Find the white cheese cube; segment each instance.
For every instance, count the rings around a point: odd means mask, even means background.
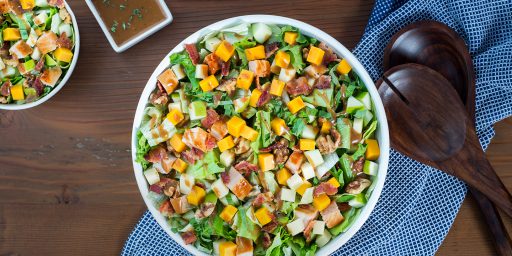
[[[297,189],[304,183],[303,180],[298,173],[296,173],[288,179],[287,182],[288,187],[292,189],[292,190],[296,190]]]
[[[310,163],[306,162],[301,166],[302,174],[305,180],[308,180],[314,177],[315,177],[315,171],[313,167]]]
[[[324,233],[325,226],[325,222],[324,221],[320,221],[316,220],[314,223],[313,229],[312,233],[314,234],[321,235]]]
[[[180,192],[183,194],[188,195],[191,191],[191,190],[195,183],[195,178],[192,176],[185,173],[182,173],[180,177]]]
[[[313,167],[316,167],[324,163],[324,160],[319,150],[317,149],[313,150],[312,150],[304,152],[304,154],[309,162]]]
[[[177,65],[173,65],[171,68],[174,73],[175,74],[177,79],[180,80],[186,77],[186,75],[181,65],[179,64],[175,64]]]
[[[296,70],[292,68],[283,68],[280,70],[279,79],[280,80],[286,83],[295,78],[296,74]]]
[[[150,186],[151,185],[152,185],[159,182],[160,181],[160,177],[157,170],[156,169],[152,167],[143,172],[144,175]]]
[[[313,200],[314,187],[309,187],[311,188],[307,188],[302,196],[301,200],[300,200],[299,204],[310,204],[314,201]]]
[[[296,220],[287,224],[288,231],[289,231],[292,236],[294,236],[304,231],[305,227],[303,221],[300,219],[296,219]]]
[[[212,183],[212,189],[218,198],[222,198],[226,196],[229,192],[229,190],[227,186],[226,187],[222,180],[223,179],[219,179]]]
[[[291,202],[295,202],[295,196],[296,192],[293,190],[285,188],[282,188],[281,191],[281,200]]]

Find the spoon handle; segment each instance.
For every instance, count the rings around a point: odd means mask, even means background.
[[[479,206],[484,219],[493,238],[492,240],[498,256],[512,256],[512,243],[509,235],[503,223],[498,211],[491,201],[476,189],[469,187],[469,189],[473,197],[476,201]]]

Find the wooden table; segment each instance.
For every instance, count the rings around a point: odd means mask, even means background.
[[[305,0],[290,2],[270,0],[248,1],[167,1],[175,19],[171,25],[124,53],[118,55],[112,50],[97,23],[83,1],[69,1],[78,19],[81,35],[81,51],[78,65],[68,84],[50,101],[34,109],[15,112],[0,111],[0,255],[111,255],[118,254],[131,230],[146,208],[142,201],[133,177],[130,153],[130,136],[134,112],[141,92],[148,78],[165,54],[189,34],[215,21],[238,15],[260,13],[281,15],[299,19],[318,27],[332,35],[349,48],[353,48],[360,39],[373,5],[372,0],[341,1],[331,0],[323,2]],[[479,222],[475,205],[469,200],[463,207],[454,227],[440,250],[440,254],[460,253],[478,255],[492,254],[492,248],[483,225]],[[512,119],[499,125],[498,135],[490,149],[491,160],[500,172],[512,169]],[[512,185],[510,175],[506,181],[508,185]]]

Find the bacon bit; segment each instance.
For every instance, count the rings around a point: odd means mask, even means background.
[[[144,158],[148,161],[152,163],[156,163],[161,161],[163,159],[168,157],[167,154],[167,152],[164,147],[160,146],[157,147],[149,151],[147,155]]]
[[[275,160],[277,164],[281,164],[285,163],[288,158],[289,152],[290,154],[288,147],[288,142],[286,139],[282,138],[282,139],[268,147],[260,149],[259,151],[264,153],[268,153],[273,152],[274,156],[275,156]]]
[[[216,89],[220,91],[225,91],[230,96],[232,96],[236,89],[236,78],[231,78],[221,82],[221,83]]]
[[[0,95],[1,95],[6,97],[10,95],[10,87],[11,85],[10,80],[6,80],[8,81],[4,82],[0,88]]]
[[[183,239],[185,244],[190,244],[194,243],[197,239],[196,235],[195,235],[194,231],[188,231],[180,234]]]
[[[40,59],[37,63],[34,69],[35,71],[39,72],[44,68],[44,64],[45,62],[44,58],[40,58]]]
[[[159,183],[155,184],[154,184],[149,187],[149,190],[153,192],[158,194],[162,194],[163,193],[163,189],[162,187],[157,184]]]
[[[207,217],[211,215],[215,209],[215,204],[207,202],[201,204],[195,213],[195,217],[198,218],[203,218]]]
[[[263,90],[262,93],[257,102],[257,107],[259,107],[263,106],[268,103],[271,99],[271,95],[269,91],[269,90],[268,86],[267,89]]]
[[[325,75],[321,75],[314,86],[319,89],[326,89],[331,88],[331,76]]]
[[[316,187],[315,187],[313,195],[316,197],[322,194],[333,195],[337,193],[338,189],[335,187],[330,183],[326,182],[322,182]]]
[[[72,43],[71,41],[67,36],[65,32],[60,35],[56,42],[57,46],[62,48],[71,49],[72,47]]]
[[[265,249],[269,248],[271,246],[272,242],[271,238],[270,237],[269,233],[265,232],[263,232],[262,237],[262,244]]]
[[[208,65],[209,69],[210,75],[214,75],[221,67],[220,62],[221,64],[221,60],[213,53],[212,53],[208,55],[207,55],[204,60],[204,63]]]
[[[215,106],[219,106],[217,105],[219,104],[221,100],[223,95],[221,94],[223,93],[217,92],[219,93],[214,93],[213,96],[213,102]]]
[[[190,164],[194,164],[196,159],[195,158],[192,152],[190,151],[192,150],[189,150],[185,151],[181,153],[181,157],[183,157],[185,161],[186,161]]]
[[[48,2],[50,6],[54,6],[59,8],[63,8],[64,6],[64,0],[49,0]]]
[[[304,231],[304,235],[306,239],[306,242],[310,242],[312,240],[313,236],[311,234],[312,231],[315,223],[315,220],[312,220],[308,222]]]
[[[279,48],[279,43],[277,42],[273,42],[275,43],[266,44],[265,47],[266,58],[268,58],[274,54]]]
[[[165,89],[160,81],[157,81],[157,86],[160,92],[165,93],[166,93]]]
[[[195,148],[192,148],[191,151],[196,159],[199,160],[203,158],[204,156],[204,152],[199,149]]]
[[[224,76],[228,76],[230,71],[230,64],[231,60],[226,61],[228,62],[222,62],[221,65],[221,74]]]
[[[286,83],[286,90],[291,97],[294,97],[300,95],[310,95],[313,90],[314,89],[310,86],[308,84],[307,78],[303,77],[298,77],[300,78],[290,80],[290,81]]]
[[[364,157],[360,157],[359,159],[352,164],[352,170],[356,172],[357,173],[361,173],[363,170],[365,159]]]
[[[351,209],[351,206],[346,202],[342,202],[344,203],[337,203],[338,209],[343,212],[347,211]]]
[[[216,121],[211,127],[210,130],[210,134],[218,140],[220,140],[226,136],[228,132],[226,122],[222,120],[218,120],[220,121]]]
[[[199,62],[200,56],[197,49],[195,44],[185,44],[184,47],[187,52],[188,53],[191,60],[194,65],[197,65]]]
[[[213,136],[209,135],[208,134],[207,139],[205,143],[207,151],[209,151],[216,147],[217,145],[217,141]]]
[[[320,49],[324,50],[325,54],[324,53],[323,64],[327,67],[329,63],[334,61],[338,59],[338,56],[334,53],[332,49],[323,42],[320,42],[318,46]]]
[[[265,60],[252,60],[254,61],[250,61],[248,65],[250,71],[254,72],[254,73],[256,77],[266,77],[270,75],[270,65],[269,61]]]
[[[211,109],[209,109],[208,108],[206,117],[203,119],[201,121],[202,126],[207,129],[210,129],[214,123],[220,120],[220,117],[215,110]]]
[[[252,172],[256,171],[259,169],[257,165],[250,163],[247,161],[242,161],[238,163],[233,167],[237,170],[237,171],[241,173],[242,175],[247,176]]]
[[[169,200],[165,200],[159,208],[160,213],[161,213],[165,216],[169,216],[174,213],[174,211]]]
[[[222,173],[221,174],[221,178],[224,184],[228,184],[230,181],[230,177],[228,172],[227,171]]]
[[[277,222],[275,217],[272,213],[272,221],[267,224],[263,226],[261,230],[266,231],[264,232],[272,233],[278,226],[278,222]]]

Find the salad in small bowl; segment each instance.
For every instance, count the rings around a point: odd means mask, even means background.
[[[218,22],[195,33],[174,49],[153,73],[141,97],[134,120],[132,147],[135,175],[144,200],[157,221],[171,237],[192,253],[206,255],[327,255],[343,245],[364,223],[378,200],[386,176],[389,147],[389,141],[384,109],[372,81],[362,66],[348,50],[327,34],[305,23],[277,16],[255,15],[234,18]]]
[[[39,105],[58,92],[69,78],[76,64],[79,50],[79,36],[75,18],[69,6],[62,0],[0,0],[0,21],[1,25],[0,38],[0,109],[15,110],[30,108]]]

